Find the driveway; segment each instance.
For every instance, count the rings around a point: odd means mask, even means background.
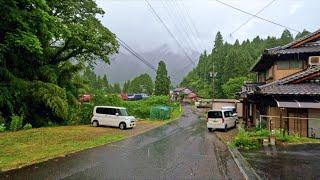
[[[65,157],[57,158],[49,161],[13,171],[0,175],[0,178],[27,179],[244,179],[224,144],[219,140],[214,133],[209,133],[206,128],[205,122],[199,118],[200,113],[196,110],[186,106],[185,111],[181,119],[172,123],[166,125],[137,136],[132,137],[122,141],[72,154]]]

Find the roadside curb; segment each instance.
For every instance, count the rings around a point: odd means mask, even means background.
[[[261,180],[261,178],[255,171],[251,166],[244,158],[241,154],[237,149],[233,147],[227,146],[229,151],[231,154],[233,158],[246,180]]]

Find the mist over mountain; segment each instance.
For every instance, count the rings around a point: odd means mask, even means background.
[[[106,74],[110,83],[120,82],[121,84],[125,82],[124,81],[135,78],[134,77],[144,73],[148,73],[155,80],[156,73],[146,65],[139,61],[136,57],[122,49],[120,49],[120,53],[115,55],[110,58],[111,60],[110,65],[103,62],[99,62],[95,67],[95,73],[100,76]],[[156,68],[157,68],[159,60],[164,60],[167,66],[167,69],[173,85],[176,85],[181,82],[182,78],[196,65],[191,64],[189,60],[185,56],[182,52],[174,52],[171,47],[166,44],[160,46],[149,51],[138,53],[142,56]],[[189,53],[190,57],[197,63],[200,53],[195,51],[191,52],[193,53]]]

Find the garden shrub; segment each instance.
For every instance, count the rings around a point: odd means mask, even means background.
[[[21,116],[14,115],[12,116],[11,117],[10,130],[13,131],[17,131],[21,129],[22,127],[23,117]]]
[[[0,132],[2,132],[6,131],[6,128],[4,123],[3,123],[1,124],[0,125]]]
[[[32,129],[32,125],[29,123],[25,124],[25,126],[23,127],[23,131],[24,130]]]
[[[238,134],[234,139],[232,144],[239,148],[248,150],[249,149],[255,149],[260,147],[262,145],[259,142],[259,140],[253,136],[251,136],[248,132],[241,130]]]

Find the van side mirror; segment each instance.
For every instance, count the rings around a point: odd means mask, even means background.
[[[119,116],[119,113],[117,113],[114,115]]]

